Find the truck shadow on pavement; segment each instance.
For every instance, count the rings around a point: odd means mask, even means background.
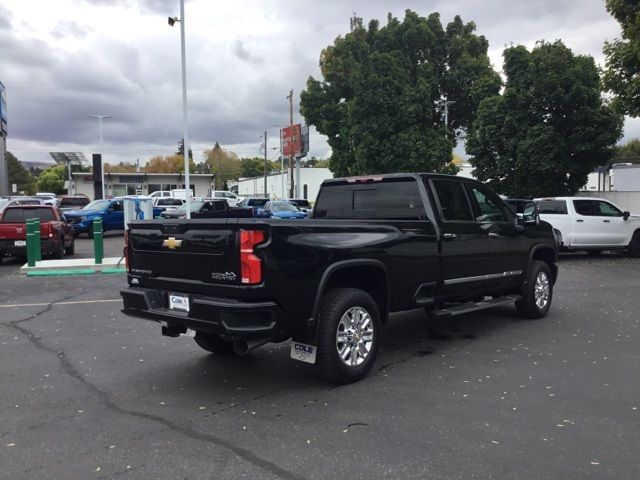
[[[190,361],[184,361],[171,367],[146,373],[145,382],[152,381],[156,389],[171,391],[177,388],[188,390],[196,396],[213,393],[217,396],[238,397],[242,391],[261,392],[270,392],[288,390],[326,391],[339,387],[316,375],[314,366],[289,359],[290,342],[262,347],[243,357],[208,354],[193,344],[194,351]],[[509,328],[523,322],[538,322],[525,320],[518,317],[513,307],[500,307],[483,312],[478,312],[447,319],[430,318],[422,309],[392,315],[382,330],[380,350],[372,371],[361,383],[383,374],[392,368],[399,368],[410,359],[429,361],[428,356],[434,354],[451,354],[467,347],[472,343],[505,328]],[[222,401],[226,405],[232,402]]]

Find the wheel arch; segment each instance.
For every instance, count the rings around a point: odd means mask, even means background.
[[[555,284],[558,276],[557,255],[557,249],[550,245],[544,244],[537,245],[532,248],[529,255],[529,260],[527,266],[527,271],[528,271],[533,261],[538,260],[545,262],[548,265],[553,277],[553,283]]]
[[[355,259],[339,261],[329,266],[324,272],[318,285],[312,311],[312,320],[317,320],[321,300],[323,295],[332,288],[344,287],[359,288],[369,293],[376,303],[380,312],[382,323],[386,322],[390,303],[390,293],[388,272],[386,267],[380,260],[366,259]]]

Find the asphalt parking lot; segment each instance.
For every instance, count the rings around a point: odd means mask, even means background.
[[[0,267],[0,479],[56,479],[97,478],[168,479],[253,478],[315,479],[338,478],[371,479],[640,479],[640,274],[640,260],[612,254],[593,259],[578,255],[562,258],[552,309],[547,318],[533,321],[519,319],[511,307],[479,312],[450,320],[431,320],[420,310],[394,315],[383,332],[382,349],[372,374],[360,383],[337,387],[314,377],[312,367],[289,359],[288,344],[266,346],[243,358],[220,358],[202,351],[189,337],[164,338],[157,324],[121,315],[118,290],[125,280],[123,275],[95,275],[88,277],[22,277],[10,261]]]

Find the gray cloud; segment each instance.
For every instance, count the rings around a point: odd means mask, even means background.
[[[247,61],[253,63],[262,63],[262,58],[251,53],[244,45],[244,40],[237,39],[235,43],[233,44],[232,51],[234,55],[242,60]]]
[[[0,4],[0,30],[7,30],[11,28],[11,20],[12,16],[10,12],[4,7]]]
[[[78,39],[84,39],[93,29],[90,27],[81,25],[73,21],[61,21],[56,24],[50,35],[60,39],[63,38],[72,37]]]

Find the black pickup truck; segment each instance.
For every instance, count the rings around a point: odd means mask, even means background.
[[[354,382],[367,374],[375,360],[383,327],[389,313],[423,307],[432,315],[451,316],[513,302],[519,314],[529,318],[542,318],[549,310],[557,274],[557,246],[550,224],[540,221],[533,201],[519,218],[491,189],[471,179],[437,174],[394,174],[336,179],[324,181],[309,220],[241,218],[139,221],[130,223],[126,251],[129,287],[122,290],[125,314],[162,322],[162,334],[173,337],[193,329],[196,343],[209,352],[242,355],[264,344],[292,339],[291,357],[316,364],[321,374],[338,383]]]

